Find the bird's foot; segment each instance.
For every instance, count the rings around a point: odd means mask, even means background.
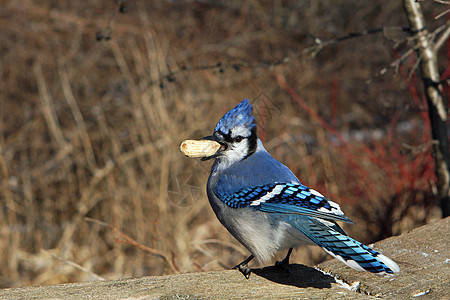
[[[251,273],[251,269],[248,267],[248,263],[255,257],[252,255],[250,255],[250,256],[239,264],[233,267],[233,269],[237,269],[244,275],[246,279],[249,279]]]
[[[275,266],[276,267],[280,269],[284,272],[289,276],[289,259],[293,249],[294,248],[290,248],[285,258],[281,261],[276,261]]]
[[[275,267],[279,269],[283,272],[287,274],[289,277],[289,261],[283,260],[281,261],[276,261],[275,263]]]
[[[243,264],[244,263],[240,263],[232,268],[232,269],[236,269],[238,270],[244,275],[246,279],[249,279],[251,273],[251,269],[248,267],[247,263]]]

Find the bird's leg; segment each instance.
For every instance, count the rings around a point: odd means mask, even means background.
[[[238,269],[246,278],[247,279],[249,278],[251,273],[251,269],[248,267],[248,263],[255,257],[252,255],[251,255],[239,264],[233,267],[233,269]]]
[[[289,259],[292,252],[293,248],[290,248],[285,258],[281,261],[277,261],[275,264],[275,266],[280,268],[288,273],[289,273],[289,268],[288,270],[289,263]]]

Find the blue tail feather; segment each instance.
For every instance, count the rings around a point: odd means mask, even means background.
[[[357,270],[365,270],[373,273],[384,274],[392,274],[400,271],[397,264],[385,256],[357,241],[347,235],[337,224],[309,217],[301,220],[296,219],[290,220],[290,223],[327,252],[349,266]]]

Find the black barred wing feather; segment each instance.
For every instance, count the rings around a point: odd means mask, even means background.
[[[325,197],[318,192],[301,184],[289,183],[278,183],[274,184],[259,186],[243,189],[231,194],[219,194],[217,195],[224,203],[233,208],[240,208],[249,207],[253,209],[271,213],[296,214],[309,216],[332,221],[341,221],[350,223],[354,223],[344,215],[338,204]]]

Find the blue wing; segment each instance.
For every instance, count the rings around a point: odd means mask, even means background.
[[[216,194],[227,206],[234,208],[249,208],[265,212],[283,215],[283,220],[289,223],[330,254],[349,266],[357,270],[366,270],[370,272],[381,274],[391,274],[399,272],[399,267],[394,261],[348,236],[334,221],[341,221],[352,223],[342,212],[337,204],[323,196],[319,193],[301,184],[295,183],[275,183],[242,189],[234,193],[228,194]]]
[[[293,183],[276,183],[274,184],[264,185],[243,189],[231,194],[216,194],[224,203],[233,208],[242,208],[247,207],[269,213],[294,214],[303,215],[333,221],[341,221],[349,223],[354,223],[345,216],[340,209],[339,205],[321,195],[321,194],[301,184]]]

